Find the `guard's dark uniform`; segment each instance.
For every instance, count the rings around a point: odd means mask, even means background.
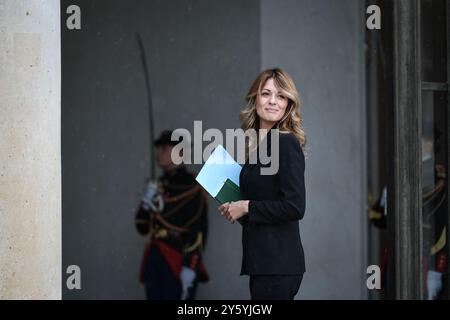
[[[196,279],[187,299],[193,299],[197,282],[204,282],[209,279],[201,258],[202,251],[205,244],[207,233],[207,200],[203,190],[196,182],[192,174],[188,173],[185,167],[181,166],[173,171],[165,173],[159,180],[163,188],[164,209],[162,213],[157,213],[146,210],[142,202],[137,210],[135,222],[138,232],[143,235],[149,234],[149,241],[146,247],[141,265],[140,280],[146,284],[147,297],[152,300],[169,299],[180,299],[181,295],[180,271],[184,265],[196,271]]]

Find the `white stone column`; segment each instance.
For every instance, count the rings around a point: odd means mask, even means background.
[[[61,206],[60,103],[61,70],[60,45],[60,0],[33,1],[28,0],[0,0],[0,299],[61,299]]]

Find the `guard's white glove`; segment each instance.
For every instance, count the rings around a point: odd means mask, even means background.
[[[154,211],[158,212],[162,212],[164,204],[161,196],[159,192],[158,187],[156,183],[152,181],[148,182],[145,188],[144,193],[141,199],[143,203],[144,208],[148,210],[151,209]]]
[[[185,301],[188,297],[188,291],[190,287],[192,287],[194,281],[196,277],[196,275],[195,271],[190,268],[186,267],[183,266],[180,274],[180,278],[182,286],[182,294],[181,299]]]
[[[427,282],[428,300],[434,300],[442,289],[442,278],[443,274],[440,272],[429,270],[427,276]]]

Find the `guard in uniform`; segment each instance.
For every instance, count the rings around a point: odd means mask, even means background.
[[[208,282],[208,275],[201,259],[207,235],[207,198],[202,188],[197,184],[193,175],[187,171],[184,165],[175,165],[170,157],[173,146],[179,142],[170,141],[171,131],[164,131],[154,143],[156,148],[158,165],[163,169],[164,173],[155,183],[149,182],[144,196],[141,200],[136,213],[135,221],[138,232],[149,237],[142,260],[140,274],[140,279],[145,285],[147,298],[151,300],[194,300],[198,282]]]

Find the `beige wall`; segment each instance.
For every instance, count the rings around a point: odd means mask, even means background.
[[[61,299],[61,187],[60,130],[60,6],[58,0],[35,1],[15,0],[0,0],[0,299]]]

